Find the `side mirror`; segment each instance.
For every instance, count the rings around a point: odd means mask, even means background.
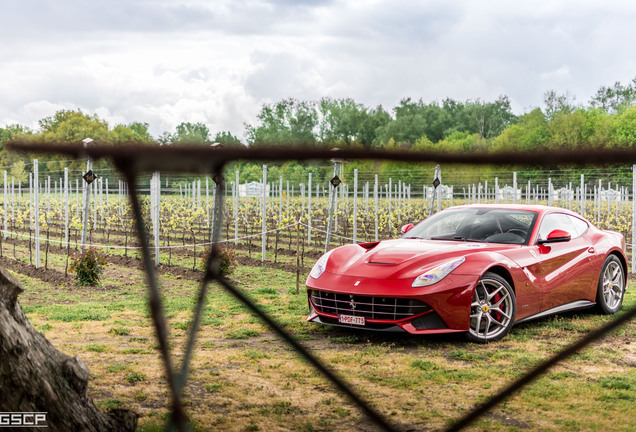
[[[403,234],[411,230],[414,226],[414,224],[410,223],[403,226],[402,225],[401,231]]]
[[[561,242],[566,242],[571,240],[571,235],[567,231],[556,229],[549,233],[545,239],[538,241],[538,244],[554,243]]]

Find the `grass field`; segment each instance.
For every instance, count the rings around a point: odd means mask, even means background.
[[[459,337],[422,337],[343,330],[306,323],[307,303],[305,294],[296,295],[296,274],[272,267],[239,266],[231,279],[305,344],[401,430],[439,430],[508,383],[581,336],[612,318],[588,312],[570,313],[517,326],[505,340],[487,345],[468,344]],[[220,288],[214,285],[210,292],[186,391],[187,409],[196,430],[263,431],[287,431],[375,430],[358,410],[262,324]],[[82,359],[90,369],[89,394],[101,409],[124,407],[140,413],[139,431],[163,430],[169,399],[156,342],[146,306],[145,275],[134,266],[112,263],[106,268],[101,288],[80,288],[69,277],[50,282],[37,277],[16,274],[26,290],[19,299],[34,327],[42,332],[59,350]],[[540,379],[475,423],[470,430],[507,431],[513,430],[636,431],[636,323],[632,322],[555,368]],[[175,359],[179,360],[198,284],[198,272],[161,270],[161,281]],[[634,286],[628,290],[623,308],[636,306]]]

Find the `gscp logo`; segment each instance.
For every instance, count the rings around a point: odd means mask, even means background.
[[[19,428],[23,427],[38,428],[46,428],[47,426],[46,420],[47,412],[0,412],[0,428]]]

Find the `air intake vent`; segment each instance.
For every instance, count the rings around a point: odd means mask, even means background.
[[[397,321],[417,315],[432,309],[428,305],[420,301],[412,299],[381,297],[376,297],[355,295],[334,293],[312,290],[310,294],[312,303],[319,312],[336,315],[346,315],[361,316],[367,319],[390,320]]]

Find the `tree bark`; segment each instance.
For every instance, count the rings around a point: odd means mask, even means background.
[[[132,431],[136,429],[138,414],[127,410],[113,410],[106,414],[97,409],[88,395],[87,388],[89,370],[79,357],[72,358],[60,352],[40,333],[36,331],[27,319],[17,299],[23,290],[13,278],[4,269],[0,268],[0,412],[46,413],[46,424],[49,431]],[[20,428],[21,431],[40,431],[44,429],[35,428]]]

